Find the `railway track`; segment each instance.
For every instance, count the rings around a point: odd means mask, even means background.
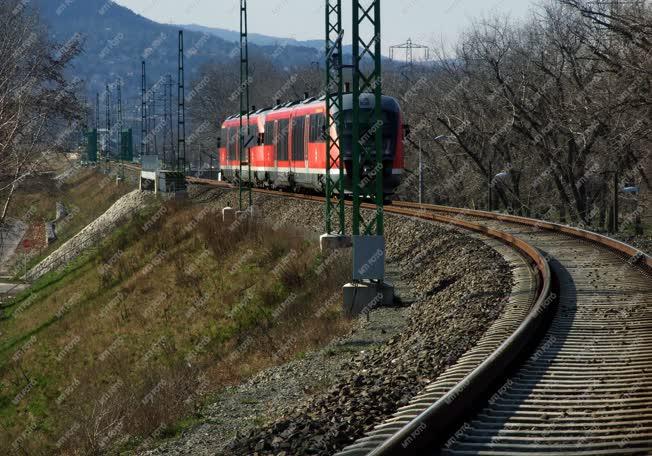
[[[441,417],[437,403],[415,408],[412,414],[393,420],[401,426],[389,435],[384,432],[392,422],[379,426],[366,437],[339,454],[388,454],[503,455],[526,454],[603,455],[652,454],[652,282],[650,278],[651,259],[635,249],[610,239],[572,228],[515,217],[435,206],[397,203],[397,207],[415,209],[428,213],[443,214],[510,234],[541,250],[546,256],[556,279],[559,299],[549,327],[536,348],[498,388],[483,401],[471,406],[463,420],[456,416],[456,430],[452,433],[433,420]]]
[[[497,328],[490,328],[486,338],[391,419],[377,427],[366,436],[342,451],[340,455],[440,454],[449,455],[545,455],[549,454],[596,455],[652,454],[652,259],[632,247],[594,233],[541,221],[479,211],[397,202],[385,210],[390,213],[450,224],[501,240],[517,251],[536,276],[536,293],[511,310]],[[324,201],[322,197],[288,194],[281,195],[305,200]],[[190,179],[193,183],[215,185],[212,181]],[[521,269],[521,279],[527,281],[527,274]],[[278,194],[272,191],[256,190],[261,193]]]

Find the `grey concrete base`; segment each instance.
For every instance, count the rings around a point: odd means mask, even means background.
[[[225,207],[222,211],[223,221],[226,224],[230,224],[236,221],[236,210],[233,208],[229,207]]]
[[[55,220],[58,221],[66,217],[69,213],[63,202],[56,202],[56,216]]]
[[[55,242],[56,242],[57,238],[56,233],[56,226],[54,222],[46,222],[45,225],[45,239],[47,244],[49,245]]]
[[[345,284],[343,290],[343,309],[346,315],[355,316],[367,313],[378,307],[385,307],[393,305],[394,299],[394,285],[384,282],[370,282],[365,281]]]
[[[320,236],[320,246],[321,252],[326,252],[335,250],[339,249],[343,249],[352,247],[352,240],[351,236],[341,235],[328,234],[324,234]]]

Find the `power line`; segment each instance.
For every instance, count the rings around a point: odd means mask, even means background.
[[[408,39],[407,42],[397,45],[390,46],[390,59],[394,61],[394,56],[397,51],[400,52],[404,50],[405,52],[405,60],[407,65],[413,65],[415,58],[414,60],[415,49],[417,52],[421,51],[423,57],[420,61],[425,61],[429,60],[430,54],[430,48],[427,46],[413,43],[411,39]]]

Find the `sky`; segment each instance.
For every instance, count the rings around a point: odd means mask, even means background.
[[[460,33],[475,20],[494,13],[510,16],[514,20],[525,19],[535,0],[384,0],[381,5],[383,54],[388,53],[389,46],[404,43],[410,38],[416,43],[434,47],[443,42],[449,49],[457,40]],[[324,38],[324,0],[248,0],[249,32],[301,40]],[[239,30],[239,0],[117,0],[116,2],[129,8],[142,15],[158,22],[177,24],[196,24],[233,30]],[[350,42],[351,0],[343,0],[344,19],[345,41]]]

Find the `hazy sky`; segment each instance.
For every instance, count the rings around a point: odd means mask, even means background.
[[[443,41],[449,46],[455,42],[459,33],[474,19],[493,12],[508,14],[514,19],[524,18],[535,0],[383,0],[382,5],[383,53],[387,53],[389,45],[403,43],[409,38],[418,43],[432,46]],[[302,40],[309,39],[324,39],[324,0],[248,0],[249,32]],[[239,30],[239,0],[116,0],[121,4],[157,22],[181,24],[195,23],[206,26]],[[344,24],[345,33],[350,37],[350,0],[343,0],[345,13]]]

